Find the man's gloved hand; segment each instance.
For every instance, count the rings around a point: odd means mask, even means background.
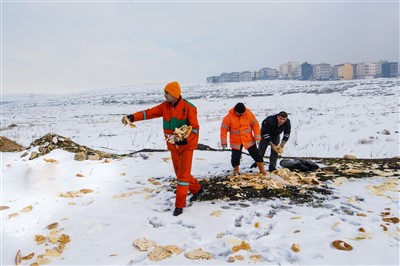
[[[223,150],[226,150],[227,149],[227,145],[221,145]]]
[[[134,116],[132,115],[124,115],[122,119],[122,123],[125,125],[127,124],[126,117],[130,122],[134,122]]]
[[[180,141],[175,141],[175,144],[178,145],[183,145],[188,144],[188,143],[187,139],[184,139]]]
[[[261,140],[256,140],[256,146],[259,147],[260,141]]]
[[[272,144],[271,147],[275,153],[276,152],[278,155],[282,155],[284,150],[283,149],[282,145],[281,144],[277,145]]]
[[[271,149],[275,152],[278,153],[277,149],[278,147],[278,146],[272,143],[271,145]]]
[[[136,126],[133,124],[134,120],[134,116],[132,115],[124,115],[122,119],[122,123],[125,125],[129,124],[130,127],[133,128]]]

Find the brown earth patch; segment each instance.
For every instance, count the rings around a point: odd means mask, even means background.
[[[237,188],[234,184],[230,183],[230,176],[224,176],[214,176],[207,178],[199,179],[199,183],[205,188],[205,193],[201,196],[200,201],[208,201],[219,200],[236,201],[258,199],[284,198],[288,198],[292,201],[298,203],[304,203],[321,202],[323,201],[333,194],[333,193],[326,185],[322,184],[318,186],[313,186],[305,188],[301,186],[288,185],[280,188],[272,188],[266,187],[259,189],[252,187],[243,187]],[[266,179],[270,178],[268,176],[262,177],[261,175],[260,178]]]
[[[322,168],[317,171],[317,176],[321,181],[330,180],[339,177],[355,178],[376,177],[400,177],[400,157],[395,157],[393,158],[367,159],[353,159],[331,158],[315,158],[313,159],[326,166]]]
[[[18,152],[26,149],[26,148],[14,141],[2,136],[0,136],[0,152]]]
[[[323,166],[319,169],[305,173],[301,171],[293,170],[292,173],[299,173],[300,175],[313,174],[317,177],[319,184],[311,185],[288,185],[279,188],[269,187],[258,188],[246,185],[238,187],[237,183],[232,182],[232,176],[230,171],[225,174],[199,179],[199,183],[206,189],[199,201],[227,200],[236,201],[256,199],[287,198],[293,203],[307,203],[313,206],[319,206],[325,201],[333,197],[333,191],[328,186],[326,181],[333,180],[340,177],[353,178],[362,178],[375,177],[380,178],[384,177],[389,178],[400,178],[400,158],[395,158],[379,159],[357,159],[327,158],[300,158],[302,159],[311,160]],[[257,169],[253,175],[265,179],[270,179],[270,173],[266,176],[259,175]],[[250,174],[254,172],[250,170]]]

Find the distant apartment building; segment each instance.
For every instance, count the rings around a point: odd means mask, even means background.
[[[313,79],[316,80],[329,80],[331,76],[331,68],[330,64],[322,63],[321,64],[317,64],[313,65]]]
[[[341,64],[333,66],[332,69],[332,77],[333,79],[350,80],[354,79],[354,74],[353,65],[349,63],[344,63],[346,64]]]
[[[230,82],[229,78],[229,74],[227,73],[221,73],[219,77],[219,82],[221,83]]]
[[[238,72],[232,72],[230,73],[224,73],[220,74],[219,78],[219,82],[221,83],[230,82],[239,82],[240,80],[240,73]]]
[[[284,65],[280,65],[279,68],[279,78],[284,79],[286,79],[284,78],[288,79],[288,68],[287,64],[282,64]]]
[[[381,65],[381,77],[388,78],[394,78],[399,76],[399,73],[398,62],[391,62],[384,61]]]
[[[279,77],[279,71],[276,69],[272,69],[271,72],[271,78],[274,79],[278,79]]]
[[[280,78],[285,79],[299,79],[301,76],[301,71],[300,64],[297,62],[289,62],[287,63],[279,66],[279,74]]]
[[[370,78],[371,79],[376,77],[378,70],[377,72],[378,68],[378,64],[374,62],[370,62],[365,64],[365,68],[366,78]]]
[[[256,79],[261,80],[265,80],[269,79],[268,76],[270,68],[263,68],[259,70],[256,73]]]
[[[212,77],[207,77],[207,83],[219,83],[219,76],[210,76]]]
[[[353,65],[349,63],[345,63],[347,64],[343,64],[343,66],[341,68],[341,75],[342,79],[346,80],[350,80],[354,79],[354,74]]]
[[[266,67],[262,68],[257,71],[247,71],[226,73],[222,73],[218,76],[213,76],[207,77],[207,83],[216,83],[235,82],[261,80],[284,79],[318,80],[328,80],[332,79],[337,80],[368,79],[383,77],[387,78],[400,77],[400,73],[399,62],[381,61],[377,62],[364,62],[356,64],[345,63],[336,65],[332,67],[328,63],[314,64],[310,64],[306,62],[302,64],[295,62],[289,62],[279,66],[279,70]]]
[[[375,77],[378,78],[382,76],[382,61],[377,61],[379,62],[375,62]]]
[[[277,79],[279,77],[279,73],[276,69],[266,68],[268,67],[264,68],[263,68],[256,72],[256,79],[259,80],[264,80]]]
[[[339,67],[340,69],[340,65],[334,65],[331,69],[331,77],[333,80],[337,80],[341,79],[340,75],[339,71],[340,73]]]
[[[240,72],[239,77],[239,81],[243,82],[247,81],[251,81],[255,80],[255,72],[253,71],[242,71],[244,72]]]
[[[373,62],[365,62],[361,63],[358,63],[356,66],[356,74],[358,79],[371,79],[376,77],[377,71],[377,63]]]
[[[311,80],[313,77],[313,69],[312,65],[306,62],[302,64],[301,63],[300,69],[301,67],[301,79],[304,80]]]

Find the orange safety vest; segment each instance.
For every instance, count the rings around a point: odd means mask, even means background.
[[[247,108],[243,115],[241,116],[236,115],[233,107],[229,112],[224,118],[221,125],[220,131],[220,135],[221,145],[227,145],[227,133],[230,132],[230,147],[236,150],[240,150],[241,145],[247,149],[256,144],[256,140],[261,140],[260,129],[259,122],[251,111]]]
[[[152,108],[132,114],[134,117],[134,121],[138,121],[151,119],[161,117],[163,117],[163,127],[165,139],[166,139],[174,132],[175,128],[179,128],[184,125],[188,125],[192,126],[192,133],[187,137],[188,144],[177,146],[179,145],[172,144],[168,142],[167,143],[168,150],[173,151],[193,150],[197,148],[198,141],[199,137],[199,125],[197,117],[197,108],[193,104],[186,100],[181,97],[178,102],[174,105],[166,101]]]

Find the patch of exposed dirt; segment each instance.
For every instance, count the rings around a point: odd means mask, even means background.
[[[14,141],[2,136],[0,136],[0,152],[18,152],[26,149],[26,148]]]
[[[207,178],[199,179],[200,184],[206,189],[200,200],[202,201],[225,200],[235,201],[257,199],[286,198],[290,199],[293,203],[314,203],[323,201],[333,194],[331,190],[327,186],[322,184],[318,186],[306,186],[308,187],[289,185],[283,186],[279,188],[264,187],[258,189],[250,186],[244,187],[238,187],[235,183],[231,181],[230,176],[219,176],[214,176]],[[256,174],[261,179],[270,179],[270,177]]]
[[[223,175],[204,178],[199,180],[200,184],[205,187],[205,192],[200,199],[201,201],[220,200],[227,200],[236,201],[254,199],[288,198],[293,203],[307,203],[313,206],[321,206],[323,202],[333,197],[333,191],[326,185],[326,181],[335,179],[339,177],[354,178],[379,177],[400,178],[400,158],[379,159],[352,159],[330,158],[302,158],[300,159],[312,160],[325,166],[315,171],[310,171],[306,173],[297,170],[292,171],[293,175],[303,176],[313,174],[317,179],[320,184],[308,185],[287,185],[279,188],[269,187],[257,188],[249,186],[241,186],[238,188],[237,184],[233,182],[231,175]],[[258,174],[253,175],[266,179],[272,179],[269,172],[265,178]]]
[[[338,177],[357,178],[374,177],[378,176],[383,177],[400,177],[400,157],[393,157],[395,158],[375,159],[353,159],[331,158],[320,158],[316,159],[322,164],[327,166],[322,168],[317,172],[317,176],[321,181],[330,180]]]
[[[324,200],[333,193],[327,186],[307,188],[306,190],[297,186],[288,186],[281,188],[271,188],[255,189],[250,187],[238,189],[234,189],[231,187],[224,185],[223,186],[221,181],[225,181],[225,177],[215,177],[213,178],[200,180],[200,184],[206,189],[200,200],[202,201],[219,200],[228,200],[232,201],[265,198],[263,199],[280,198],[288,198],[297,203],[308,203],[320,200]]]

